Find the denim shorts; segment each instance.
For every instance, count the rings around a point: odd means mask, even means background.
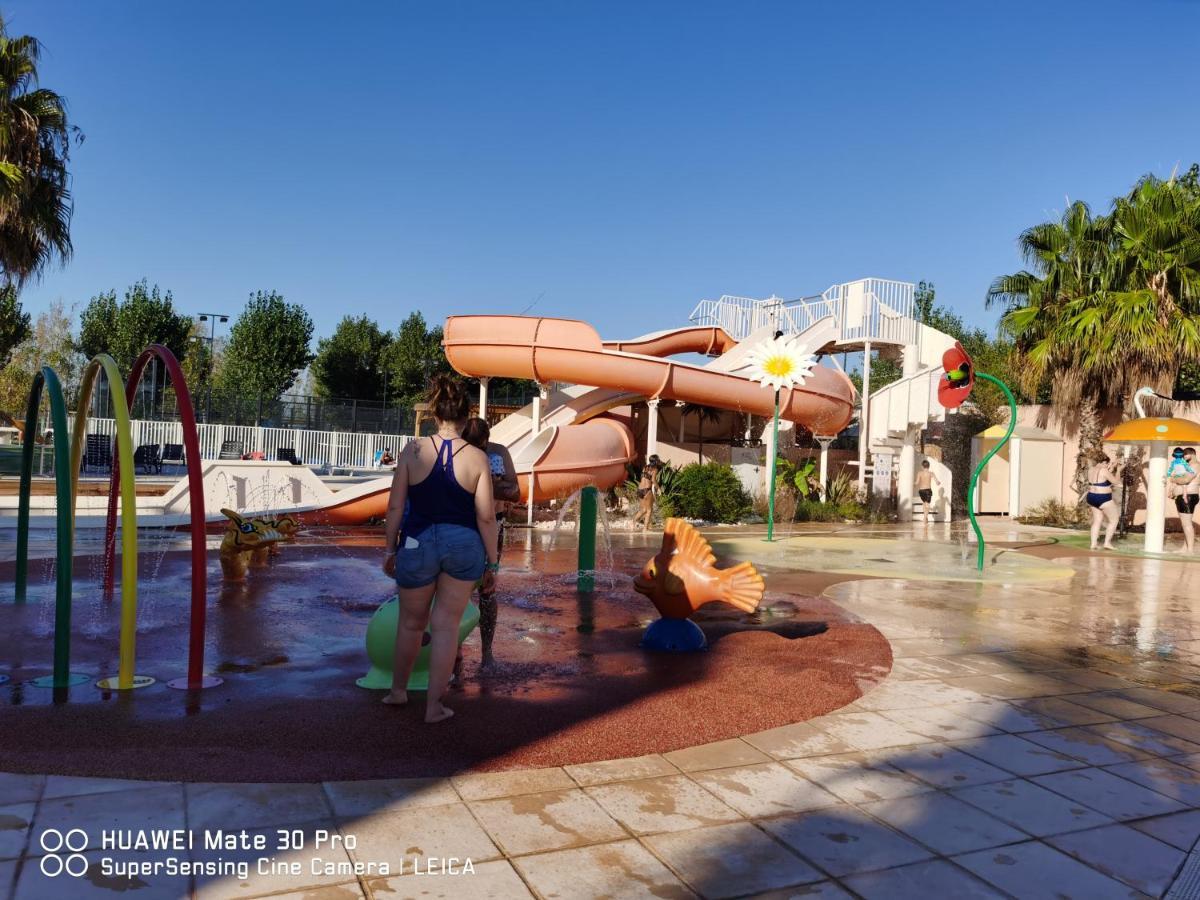
[[[396,551],[395,577],[399,587],[409,589],[424,587],[435,582],[442,572],[461,581],[476,581],[483,576],[486,566],[486,556],[481,536],[478,532],[460,525],[448,524],[435,524],[428,527],[418,535],[402,541]]]

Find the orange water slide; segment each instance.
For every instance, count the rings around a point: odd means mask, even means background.
[[[531,486],[536,500],[562,496],[587,484],[608,487],[624,479],[625,463],[634,458],[633,438],[627,427],[603,413],[619,403],[645,398],[662,398],[697,403],[768,417],[774,413],[774,393],[741,375],[661,358],[691,352],[718,355],[736,347],[736,342],[720,328],[684,328],[625,342],[602,342],[592,326],[575,320],[512,316],[460,316],[447,319],[443,341],[448,361],[460,373],[469,377],[496,376],[590,385],[598,388],[597,416],[589,421],[544,429],[517,452],[516,461],[524,498]],[[849,422],[854,408],[855,390],[843,373],[817,366],[802,387],[783,392],[780,415],[820,433],[837,433]]]

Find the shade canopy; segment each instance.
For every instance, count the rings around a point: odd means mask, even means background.
[[[1129,444],[1149,444],[1160,443],[1181,445],[1186,444],[1200,444],[1200,425],[1187,419],[1159,417],[1143,417],[1129,420],[1118,425],[1104,436],[1103,440],[1108,443]]]

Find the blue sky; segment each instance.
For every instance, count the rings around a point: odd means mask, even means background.
[[[1193,0],[801,3],[247,2],[8,0],[1,4],[11,32],[36,34],[46,45],[42,82],[66,95],[87,141],[73,153],[75,259],[24,291],[26,306],[36,312],[57,298],[82,305],[92,294],[146,277],[173,291],[181,310],[238,313],[251,290],[273,288],[310,309],[320,336],[347,313],[368,313],[390,327],[414,308],[437,320],[450,313],[523,311],[584,318],[614,339],[683,323],[698,299],[726,294],[798,296],[865,275],[936,282],[939,299],[979,325],[995,321],[981,301],[992,276],[1019,267],[1013,239],[1026,226],[1057,215],[1070,197],[1103,208],[1142,174],[1200,160],[1200,117],[1194,115],[1197,65],[1183,36],[1199,33],[1200,4]]]

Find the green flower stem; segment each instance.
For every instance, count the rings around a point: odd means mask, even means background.
[[[777,388],[775,395],[775,404],[772,428],[773,437],[769,462],[768,528],[766,541],[773,541],[775,502],[776,461],[778,453],[779,408],[780,392]]]
[[[1008,401],[1010,410],[1010,420],[1004,437],[981,460],[972,475],[968,491],[967,503],[968,515],[977,540],[977,570],[982,571],[984,567],[985,544],[981,529],[976,518],[974,506],[975,493],[978,480],[988,462],[1009,440],[1015,428],[1017,411],[1014,396],[1006,384],[991,375],[977,371],[976,378],[988,381],[996,385],[1002,390]]]

